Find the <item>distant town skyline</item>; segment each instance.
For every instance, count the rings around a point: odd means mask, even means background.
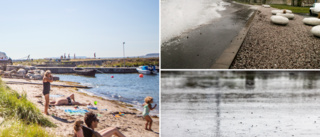
[[[28,1],[19,0],[17,1],[0,1],[0,38],[0,51],[5,53],[13,59],[20,59],[30,55],[30,58],[35,58],[58,57],[65,54],[70,54],[71,58],[75,55],[79,56],[94,57],[95,52],[97,57],[123,57],[123,42],[125,42],[125,56],[140,56],[152,53],[159,53],[159,1],[145,1],[141,0],[133,1],[126,0],[114,1],[109,0],[103,1],[96,1],[74,0],[65,1],[61,0],[51,1],[32,0]]]

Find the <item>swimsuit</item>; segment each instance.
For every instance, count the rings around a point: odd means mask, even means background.
[[[69,97],[67,97],[68,103],[68,105],[72,105],[71,98]]]
[[[150,110],[147,103],[144,107],[143,115],[144,117],[148,115],[149,115],[149,112]]]
[[[49,94],[50,92],[50,82],[43,82],[43,95]]]

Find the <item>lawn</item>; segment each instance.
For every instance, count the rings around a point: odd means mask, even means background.
[[[283,5],[270,5],[271,7],[281,9],[286,9],[290,10],[294,13],[301,13],[306,14],[304,13],[309,13],[309,8],[311,7],[299,7],[295,6]]]

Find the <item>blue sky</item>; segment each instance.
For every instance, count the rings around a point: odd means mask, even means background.
[[[148,53],[159,53],[159,0],[13,0],[2,0],[0,3],[0,51],[5,52],[10,57],[14,59],[19,59],[28,55],[32,58],[57,57],[66,53],[71,55],[92,57],[95,51],[98,57],[123,57],[123,48],[122,43],[125,42],[125,56],[133,56],[144,55]]]

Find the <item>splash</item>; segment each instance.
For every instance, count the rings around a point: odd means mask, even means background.
[[[182,33],[194,28],[198,27],[200,25],[208,23],[214,19],[222,17],[220,16],[222,15],[217,12],[225,10],[225,6],[231,4],[221,1],[223,0],[161,0],[161,37],[162,43],[167,41],[174,37],[178,36]]]

